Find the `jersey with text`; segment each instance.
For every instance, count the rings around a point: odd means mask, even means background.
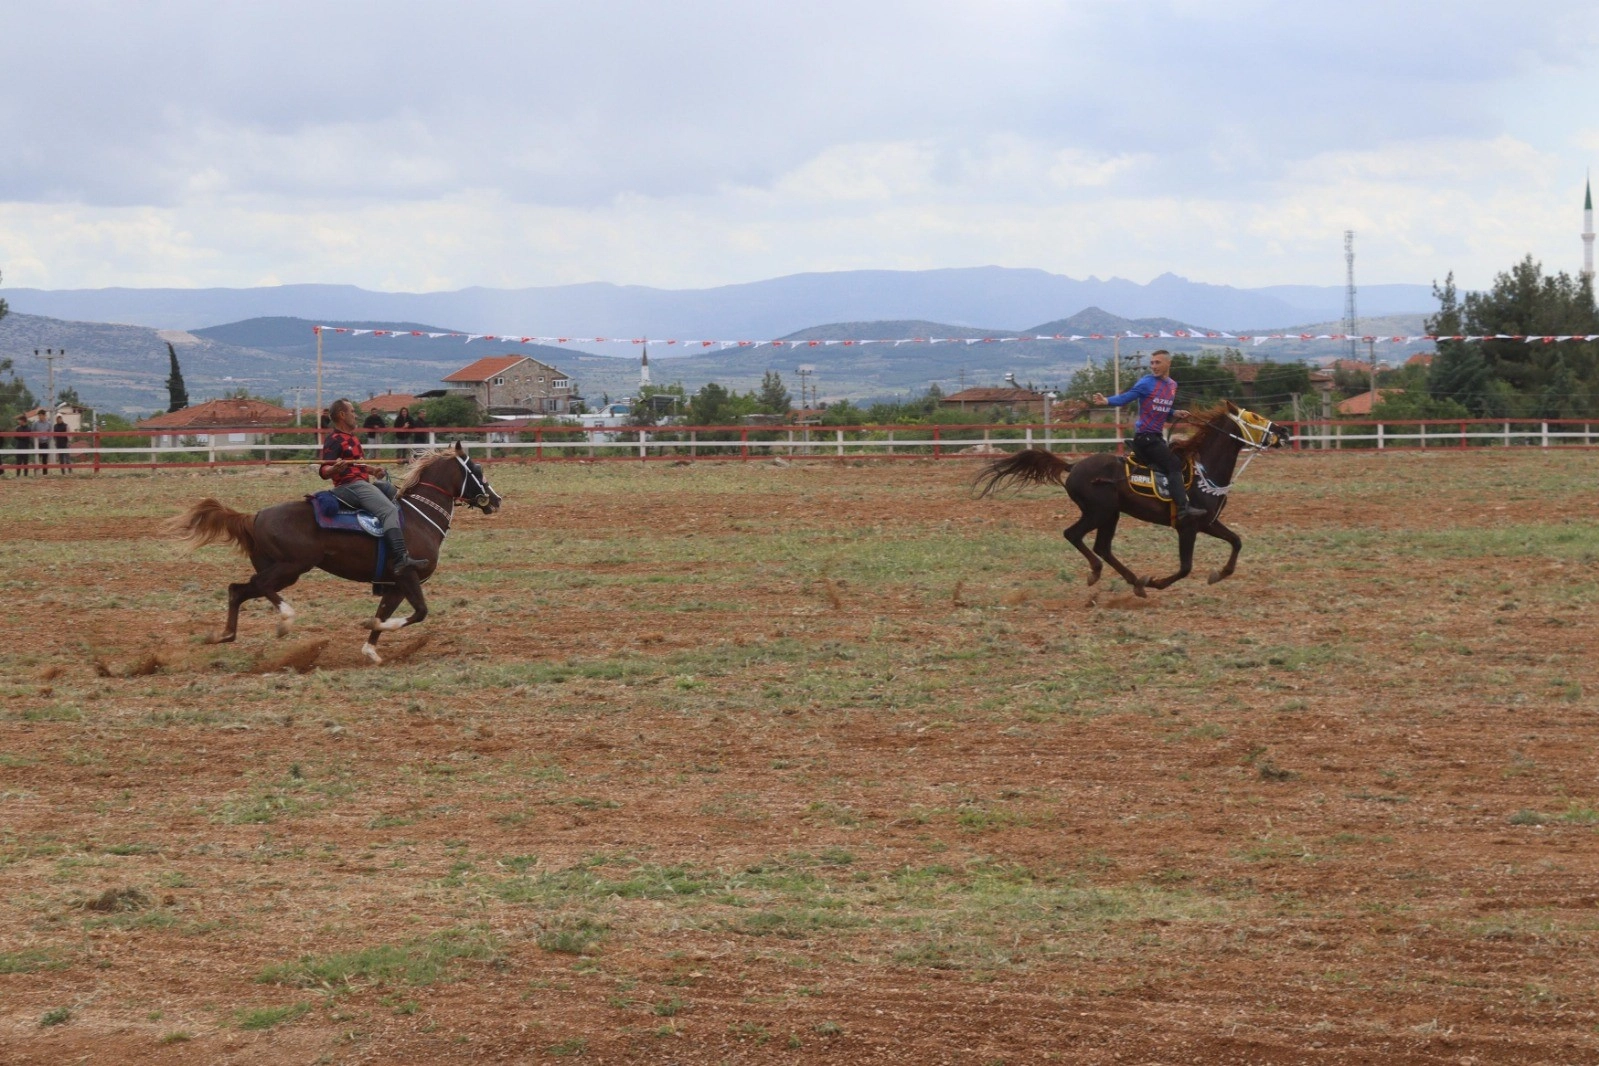
[[[1170,377],[1158,378],[1153,375],[1144,375],[1130,388],[1124,392],[1108,398],[1107,403],[1112,406],[1122,406],[1135,400],[1139,401],[1138,413],[1135,425],[1135,433],[1161,433],[1174,410],[1177,382]]]

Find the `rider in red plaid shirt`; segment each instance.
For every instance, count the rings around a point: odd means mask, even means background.
[[[333,481],[333,493],[346,505],[373,513],[380,520],[384,539],[390,549],[393,573],[397,579],[407,570],[424,565],[409,556],[401,527],[395,487],[387,480],[386,470],[359,462],[364,458],[362,446],[355,434],[356,425],[354,405],[347,399],[339,399],[332,404],[328,413],[335,429],[324,439],[319,474],[323,479]]]

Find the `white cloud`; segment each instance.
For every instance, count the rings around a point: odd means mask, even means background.
[[[600,280],[685,287],[841,267],[932,267],[996,263],[1145,280],[1168,269],[1201,280],[1242,284],[1342,281],[1341,231],[1356,228],[1363,278],[1415,282],[1455,269],[1465,284],[1481,284],[1527,251],[1557,265],[1575,254],[1581,174],[1599,152],[1591,71],[1599,46],[1599,8],[1561,0],[1517,8],[1462,2],[1437,11],[1383,3],[1288,7],[1259,0],[1100,3],[824,2],[782,9],[700,0],[670,6],[640,3],[292,4],[41,5],[7,13],[7,35],[31,42],[0,67],[0,264],[8,284],[42,286],[254,284],[264,277],[406,289]]]

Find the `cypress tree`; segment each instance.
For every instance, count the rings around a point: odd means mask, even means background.
[[[168,346],[170,365],[170,373],[166,383],[169,391],[169,403],[168,412],[173,412],[186,408],[189,404],[189,400],[174,346],[169,341]]]

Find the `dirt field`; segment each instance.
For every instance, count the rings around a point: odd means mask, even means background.
[[[205,645],[245,564],[219,547],[186,556],[155,536],[160,521],[204,494],[246,511],[310,490],[312,478],[283,470],[5,480],[0,489],[0,1063],[834,1062],[843,1063],[1599,1063],[1599,538],[1599,453],[1472,454],[1268,455],[1250,467],[1226,514],[1246,542],[1236,577],[1207,587],[1224,546],[1202,542],[1198,575],[1140,602],[1118,583],[1086,588],[1084,564],[1058,536],[1071,504],[1059,491],[973,502],[969,463],[558,465],[490,468],[507,510],[463,519],[446,546],[426,625],[385,636],[382,667],[359,658],[369,590],[315,573],[287,592],[299,622],[281,639],[264,603],[247,606],[237,645]],[[1117,547],[1142,574],[1175,569],[1171,534],[1124,525]]]

